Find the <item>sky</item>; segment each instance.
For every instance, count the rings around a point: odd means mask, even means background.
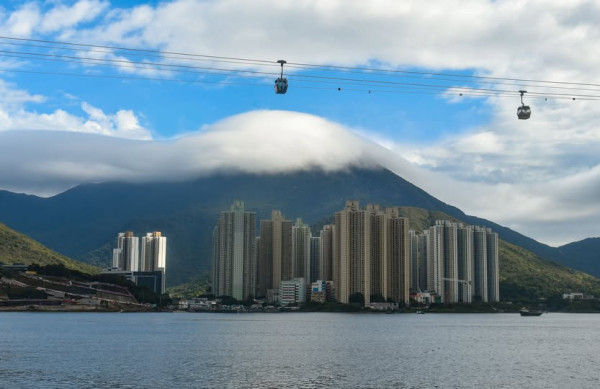
[[[433,1],[285,0],[187,0],[153,1],[66,0],[26,1],[7,0],[0,3],[0,189],[49,197],[81,183],[111,181],[139,182],[187,179],[221,170],[277,172],[316,167],[331,171],[353,165],[386,167],[440,199],[472,215],[486,218],[553,246],[600,235],[600,55],[600,1],[523,1],[445,0]],[[285,95],[274,94],[273,82],[280,72],[279,59],[284,59],[289,88]],[[517,120],[516,111],[521,102],[518,90],[528,90],[523,99],[533,110],[530,120]]]

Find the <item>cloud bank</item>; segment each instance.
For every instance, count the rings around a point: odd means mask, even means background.
[[[216,172],[233,171],[271,173],[317,168],[331,172],[351,166],[384,166],[442,200],[463,209],[467,213],[491,219],[549,243],[564,243],[561,239],[586,237],[600,216],[597,194],[600,190],[600,166],[587,172],[541,183],[493,183],[461,181],[417,166],[409,162],[396,152],[366,139],[353,130],[309,114],[281,111],[254,111],[232,117],[213,124],[198,132],[167,141],[141,141],[91,134],[45,131],[0,131],[0,188],[44,195],[53,194],[80,183],[110,181],[144,182],[188,179]],[[489,142],[485,134],[472,141]],[[548,223],[556,227],[548,231]]]
[[[174,139],[163,141],[132,140],[93,134],[73,133],[54,131],[0,131],[0,188],[40,194],[49,194],[80,183],[118,180],[139,182],[186,179],[218,171],[232,171],[270,173],[316,168],[328,171],[339,170],[351,165],[362,166],[376,166],[378,151],[381,147],[368,142],[339,125],[315,116],[300,113],[280,111],[256,111],[235,116],[206,127],[204,130]]]

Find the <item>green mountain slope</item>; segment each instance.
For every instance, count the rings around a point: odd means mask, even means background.
[[[561,261],[561,263],[574,268],[579,269],[593,275],[600,277],[600,237],[590,238],[578,242],[574,242],[560,247],[558,249],[564,257],[569,259],[565,261]]]
[[[546,297],[558,294],[576,292],[582,292],[587,294],[600,295],[600,279],[593,276],[544,259],[531,252],[502,240],[499,246],[501,295],[503,299],[535,298]]]
[[[0,262],[7,264],[11,264],[20,263],[29,265],[34,263],[43,266],[53,264],[62,264],[67,268],[80,271],[85,273],[94,274],[99,272],[99,269],[93,266],[73,260],[51,250],[32,239],[16,231],[15,231],[0,223]]]

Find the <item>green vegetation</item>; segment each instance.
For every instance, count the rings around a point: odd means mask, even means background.
[[[94,274],[99,273],[100,269],[94,266],[73,260],[51,250],[23,234],[13,230],[0,223],[0,262],[7,264],[12,264],[21,263],[26,265],[37,264],[41,266],[55,264],[61,264],[67,268],[90,274]]]
[[[197,297],[210,292],[210,276],[208,272],[203,272],[190,281],[186,283],[167,288],[167,292],[171,297],[176,298],[186,298]]]
[[[508,300],[516,302],[525,301],[533,301],[540,298],[547,298],[553,295],[560,295],[564,293],[580,292],[600,296],[600,280],[588,274],[574,270],[544,259],[524,249],[501,240],[499,247],[500,265],[500,294],[503,300]]]

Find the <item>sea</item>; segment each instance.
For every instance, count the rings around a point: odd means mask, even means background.
[[[522,317],[517,314],[434,314],[268,313],[75,313],[1,312],[0,317],[0,387],[5,388],[536,388],[600,388],[600,314],[574,314],[546,313],[540,317]]]

